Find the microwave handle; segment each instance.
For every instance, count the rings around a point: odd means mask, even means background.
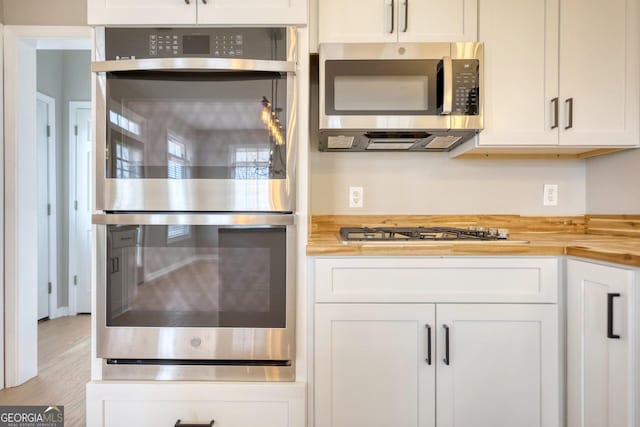
[[[224,58],[152,58],[150,59],[128,59],[93,62],[91,66],[92,72],[143,71],[198,71],[202,72],[217,71],[250,71],[294,73],[296,66],[295,62],[291,61],[261,60]]]
[[[451,57],[444,57],[442,61],[443,61],[443,77],[444,81],[443,90],[443,106],[442,110],[441,115],[449,115],[452,113],[453,103],[453,66]]]

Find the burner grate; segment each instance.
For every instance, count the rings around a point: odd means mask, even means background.
[[[346,227],[340,229],[340,234],[343,241],[434,241],[449,241],[460,240],[481,241],[502,240],[506,239],[506,233],[499,233],[499,229],[466,229],[447,227],[377,227],[373,228],[363,227]]]

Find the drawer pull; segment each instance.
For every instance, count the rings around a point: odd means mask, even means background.
[[[211,427],[215,424],[213,418],[210,422],[206,423],[182,423],[182,421],[178,419],[175,424],[174,427]]]

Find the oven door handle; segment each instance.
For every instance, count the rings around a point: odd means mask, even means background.
[[[92,223],[98,225],[209,225],[232,226],[286,226],[295,224],[295,215],[287,213],[285,214],[166,214],[168,213],[149,214],[126,213],[120,214],[107,214],[100,213],[92,215]]]
[[[152,58],[148,59],[128,59],[93,62],[91,66],[92,72],[143,71],[194,71],[198,72],[217,71],[245,71],[268,72],[295,73],[296,64],[292,61],[260,60],[225,58]]]

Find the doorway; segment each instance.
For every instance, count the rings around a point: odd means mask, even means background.
[[[0,387],[16,387],[39,374],[39,318],[53,318],[91,310],[90,282],[82,278],[91,277],[91,246],[86,243],[92,236],[86,237],[81,256],[76,253],[74,264],[70,262],[71,250],[77,249],[72,237],[79,229],[74,207],[76,200],[86,208],[93,205],[91,191],[91,144],[91,131],[85,132],[86,138],[77,144],[81,154],[76,153],[75,128],[70,129],[73,102],[84,102],[84,124],[78,123],[79,132],[91,128],[86,106],[91,97],[91,74],[90,70],[92,29],[84,27],[4,26],[4,100],[5,146],[3,163],[4,171],[4,293],[4,336],[4,371],[4,381],[0,378]],[[42,52],[48,52],[50,61],[42,73],[38,71]],[[84,296],[76,296],[78,284],[83,288]],[[83,160],[80,167],[70,160],[76,157]],[[59,342],[55,335],[44,341]],[[84,198],[76,198],[77,192],[82,192]],[[83,228],[85,236],[89,227],[84,224]],[[78,274],[76,267],[85,269]],[[79,222],[90,217],[85,214]],[[84,180],[84,188],[77,184]],[[87,352],[86,361],[92,357]],[[62,387],[62,383],[50,386]]]

